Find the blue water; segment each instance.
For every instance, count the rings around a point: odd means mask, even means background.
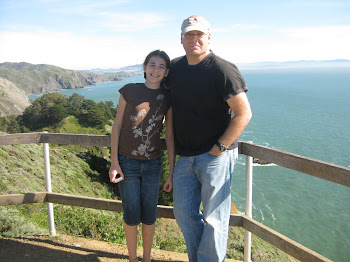
[[[68,97],[74,93],[78,93],[78,94],[83,96],[87,99],[91,99],[97,102],[112,101],[116,105],[118,104],[119,94],[118,90],[126,84],[132,82],[144,82],[143,76],[137,75],[139,76],[125,78],[123,81],[103,82],[90,86],[80,89],[67,89],[60,92]],[[37,98],[42,96],[42,93],[37,95],[32,95],[28,96],[30,100],[34,100]]]
[[[284,71],[280,72],[276,71],[262,73],[250,70],[242,72],[249,88],[248,94],[253,113],[253,118],[239,140],[248,141],[339,165],[350,167],[350,72],[325,71],[319,72],[312,71],[302,72]],[[346,187],[277,166],[256,166],[252,169],[254,174],[253,195],[253,217],[257,220],[309,248],[335,261],[350,261],[350,189]],[[244,172],[244,157],[240,157],[233,183],[233,201],[240,211],[244,211],[244,187],[245,183]]]
[[[339,165],[350,167],[350,69],[288,69],[276,70],[241,70],[249,88],[248,95],[253,113],[253,118],[239,140],[243,140]],[[253,191],[253,218],[271,228],[334,261],[346,262],[350,260],[350,189],[346,187],[277,166],[254,166]],[[112,101],[117,104],[119,97],[118,89],[128,82],[143,82],[143,76],[137,76],[120,82],[110,82],[102,83],[79,90],[67,90],[60,92],[68,96],[75,92],[97,102],[102,101]],[[245,184],[245,156],[240,156],[239,161],[235,169],[232,191],[232,199],[240,212],[244,212]]]

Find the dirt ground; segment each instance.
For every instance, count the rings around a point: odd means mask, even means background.
[[[4,238],[0,239],[0,262],[39,262],[43,261],[48,262],[110,262],[128,261],[127,247],[123,245],[81,238],[62,235],[53,238],[45,235],[39,236],[28,236],[16,238]],[[151,256],[153,262],[177,261],[179,262],[188,261],[187,255],[183,254],[153,249]],[[142,257],[142,248],[139,248],[138,255]],[[233,260],[225,260],[229,261],[233,262]]]

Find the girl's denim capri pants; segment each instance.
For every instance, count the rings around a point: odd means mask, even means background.
[[[122,204],[124,213],[123,217],[124,221],[127,225],[132,226],[142,223],[147,225],[151,225],[155,223],[157,215],[157,209],[161,172],[161,157],[153,160],[139,160],[118,154],[118,159],[125,179],[118,183],[120,193],[122,200]]]

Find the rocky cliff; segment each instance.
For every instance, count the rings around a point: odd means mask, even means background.
[[[16,86],[15,84],[8,80],[0,77],[0,116],[4,116],[12,114],[17,115],[21,113],[26,107],[30,105],[30,102],[25,92]]]
[[[118,80],[114,78],[107,75],[103,75],[92,73],[85,73],[73,70],[69,70],[50,65],[35,65],[23,62],[21,63],[11,63],[8,62],[0,64],[0,77],[7,79],[15,84],[27,94],[34,94],[50,92],[65,89],[81,88],[88,85],[91,85],[97,82]]]
[[[92,85],[98,82],[122,80],[121,78],[115,75],[105,75],[93,73],[88,73],[65,69],[50,65],[35,65],[23,62],[19,63],[13,63],[7,62],[0,64],[1,91],[0,106],[0,116],[15,114],[15,115],[19,114],[29,105],[29,101],[26,95],[33,94],[47,93],[57,91],[64,89],[70,89],[81,88],[85,86]]]

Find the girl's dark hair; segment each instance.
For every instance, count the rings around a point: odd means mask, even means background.
[[[144,61],[143,66],[147,66],[147,65],[152,57],[160,57],[165,60],[167,69],[170,68],[170,59],[168,55],[163,51],[158,49],[158,50],[153,51],[148,54]],[[146,75],[144,72],[144,77],[146,80]],[[163,80],[162,83],[164,80],[163,78]]]

